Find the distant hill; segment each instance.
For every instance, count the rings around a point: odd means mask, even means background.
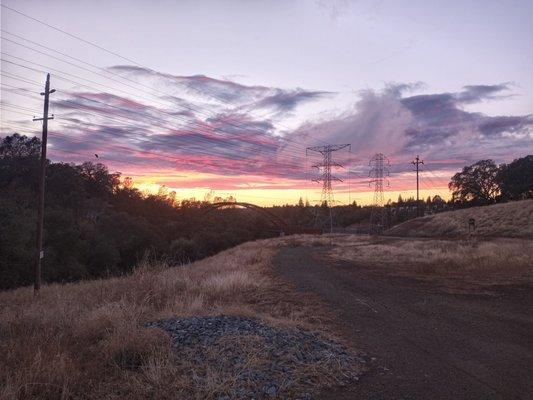
[[[504,237],[533,238],[533,200],[525,200],[500,204],[457,210],[409,220],[386,231],[385,235],[396,236],[427,237],[461,237],[468,233],[468,222],[470,218],[474,218],[476,223],[476,235],[490,237]]]

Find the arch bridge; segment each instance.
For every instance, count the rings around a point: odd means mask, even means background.
[[[258,206],[254,204],[243,202],[216,202],[208,205],[206,212],[206,214],[214,210],[223,208],[234,207],[240,207],[252,210],[260,214],[266,218],[270,222],[278,228],[280,232],[285,234],[292,233],[293,229],[281,218],[273,213],[262,207]]]

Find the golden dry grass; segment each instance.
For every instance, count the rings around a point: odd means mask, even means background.
[[[270,263],[280,241],[273,240],[245,244],[196,263],[178,268],[154,268],[142,264],[131,276],[73,284],[43,286],[40,296],[34,299],[30,287],[0,293],[0,399],[124,399],[207,399],[235,384],[225,371],[212,370],[209,365],[195,365],[191,354],[176,354],[170,350],[170,339],[160,330],[144,328],[146,322],[177,316],[233,314],[256,316],[274,325],[323,329],[325,317],[302,295],[296,295],[273,275]],[[310,365],[319,384],[332,384],[335,370],[328,366]],[[241,346],[249,346],[249,363],[261,363],[260,346],[243,341]],[[198,370],[206,377],[201,387],[194,377]]]
[[[485,285],[516,283],[533,283],[533,240],[506,238],[476,238],[465,240],[383,237],[375,236],[334,235],[321,237],[303,236],[295,236],[288,239],[288,246],[325,246],[324,255],[334,261],[346,261],[356,269],[358,265],[372,268],[388,274],[407,275],[423,279],[446,278],[453,278],[456,285],[473,283]]]
[[[485,237],[512,237],[533,239],[533,200],[524,200],[481,207],[477,207],[441,213],[411,220],[396,226],[387,231],[388,235],[394,236],[427,237],[459,237],[469,235],[468,222],[470,218],[475,218],[477,227],[475,235]]]
[[[272,268],[273,257],[280,246],[310,246],[335,261],[348,261],[352,266],[369,265],[389,273],[434,278],[458,278],[462,281],[481,281],[486,283],[533,282],[533,241],[525,239],[455,240],[382,237],[365,237],[349,235],[314,236],[302,235],[243,244],[213,257],[182,267],[140,265],[131,276],[72,284],[44,286],[39,297],[34,298],[30,287],[0,293],[0,399],[142,399],[147,398],[170,399],[210,399],[235,384],[235,379],[226,371],[194,363],[194,349],[180,354],[171,351],[169,337],[161,331],[143,327],[146,322],[178,316],[230,314],[259,317],[271,324],[283,327],[299,326],[323,331],[326,336],[331,316],[309,295],[297,294],[274,274]],[[314,376],[317,386],[333,384],[336,371],[331,365],[308,364],[300,373]],[[245,340],[228,337],[223,340],[240,340],[249,364],[259,367],[263,361],[261,340],[251,337]],[[522,202],[523,213],[521,218],[530,218],[531,202]],[[441,214],[445,221],[462,219]],[[194,377],[200,372],[204,378],[201,383]],[[491,213],[502,212],[500,207],[491,209]],[[223,356],[215,351],[213,358]],[[500,220],[500,224],[505,227],[507,222]]]

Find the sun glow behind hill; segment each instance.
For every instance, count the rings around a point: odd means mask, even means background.
[[[282,187],[276,188],[267,183],[258,184],[254,187],[231,188],[224,190],[214,190],[212,195],[224,198],[232,196],[238,201],[251,203],[263,206],[279,206],[287,204],[297,204],[300,198],[314,205],[319,203],[321,194],[321,185],[311,182],[303,188]],[[373,201],[374,192],[367,187],[363,190],[353,189],[349,192],[346,187],[338,191],[334,190],[334,196],[338,205],[346,205],[355,201],[358,205],[370,205]],[[184,186],[165,186],[167,192],[175,191],[177,200],[190,199],[203,200],[211,190],[210,186],[189,186],[189,177],[183,177]],[[163,177],[157,176],[133,176],[134,182],[134,187],[145,193],[154,194],[159,193],[162,187]],[[400,195],[405,199],[416,196],[416,189],[392,190],[384,190],[384,197],[385,201],[389,200],[396,201]],[[450,198],[448,188],[444,186],[420,190],[420,198],[425,199],[429,196],[439,195],[446,200]]]

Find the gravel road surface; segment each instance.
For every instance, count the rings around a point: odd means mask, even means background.
[[[507,399],[533,399],[533,287],[529,285],[492,287],[490,293],[450,294],[435,285],[414,279],[396,276],[381,269],[347,263],[333,262],[322,256],[324,248],[297,247],[281,249],[277,257],[277,272],[295,285],[298,290],[317,294],[329,305],[336,316],[339,331],[355,348],[360,349],[376,359],[370,372],[349,388],[340,388],[323,394],[322,399]]]

